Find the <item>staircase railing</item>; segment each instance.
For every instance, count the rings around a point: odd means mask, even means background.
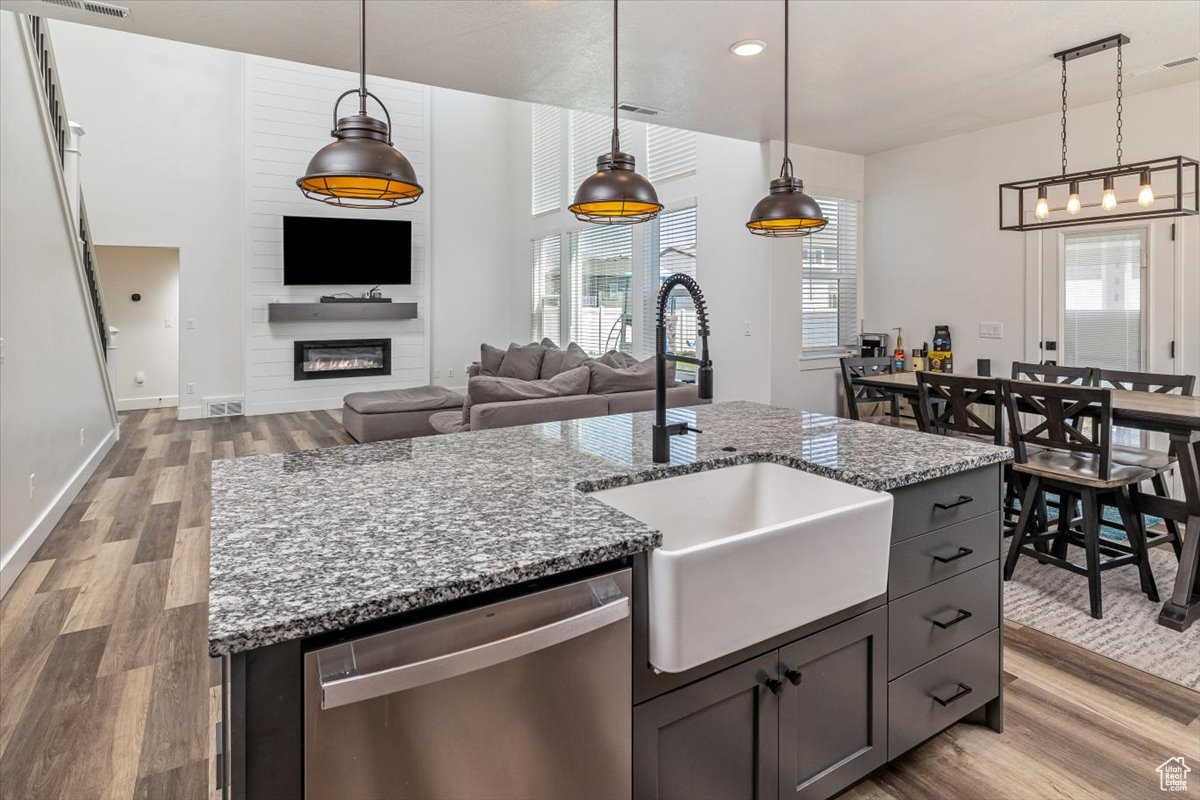
[[[58,157],[58,162],[65,175],[67,146],[69,138],[69,119],[67,115],[58,78],[58,70],[48,32],[43,18],[25,14],[31,37],[43,95],[51,123],[51,131]],[[81,242],[81,253],[93,314],[100,338],[102,355],[106,360],[109,337],[97,269],[97,262],[91,232],[82,195],[80,191],[78,229]]]

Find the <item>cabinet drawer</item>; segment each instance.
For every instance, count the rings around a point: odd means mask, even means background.
[[[888,669],[889,679],[893,679],[997,627],[999,623],[999,573],[997,560],[889,603],[889,650]]]
[[[995,510],[999,507],[1000,489],[1000,465],[994,465],[901,488],[893,492],[894,502],[892,532],[892,541],[896,542],[951,525]]]
[[[1000,631],[993,631],[933,661],[889,684],[889,759],[893,759],[996,697],[999,691]]]
[[[891,547],[888,589],[889,600],[893,600],[997,559],[1001,534],[999,512],[994,512],[906,540]]]

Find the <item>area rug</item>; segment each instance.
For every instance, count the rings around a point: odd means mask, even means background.
[[[1151,602],[1140,590],[1136,566],[1123,567],[1104,572],[1102,577],[1103,619],[1097,620],[1090,617],[1086,578],[1023,556],[1017,566],[1012,580],[1005,583],[1004,617],[1120,662],[1200,692],[1200,623],[1181,633],[1158,625],[1156,620],[1162,604]],[[1166,599],[1172,590],[1177,564],[1174,554],[1167,548],[1156,548],[1149,552],[1160,598]],[[1071,546],[1069,557],[1082,563],[1082,550]]]

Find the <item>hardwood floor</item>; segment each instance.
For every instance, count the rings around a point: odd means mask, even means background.
[[[209,469],[211,459],[321,447],[349,442],[335,411],[178,422],[168,410],[121,414],[122,437],[0,604],[0,798],[130,798],[201,799],[211,794],[212,726],[218,711],[218,675],[206,653]],[[1000,735],[974,725],[957,725],[842,795],[851,800],[1117,798],[1161,797],[1155,767],[1180,754],[1192,765],[1190,792],[1171,796],[1200,798],[1200,694],[1012,623],[1006,626],[1006,730]]]

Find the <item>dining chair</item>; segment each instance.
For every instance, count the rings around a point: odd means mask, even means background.
[[[1099,386],[1122,391],[1133,391],[1163,394],[1191,395],[1195,389],[1196,376],[1100,369],[1098,373]],[[1155,471],[1150,480],[1153,491],[1159,497],[1171,497],[1164,477],[1177,463],[1176,457],[1171,453],[1129,445],[1113,444],[1113,457],[1116,462],[1145,468]],[[1153,547],[1166,542],[1170,542],[1177,558],[1181,555],[1182,541],[1177,523],[1167,518],[1164,522],[1167,534],[1151,538],[1147,533],[1148,546]],[[1131,487],[1134,493],[1140,490],[1136,487]]]
[[[856,377],[862,377],[894,373],[894,363],[890,357],[881,357],[845,356],[840,359],[840,365],[843,384],[847,405],[847,412],[850,419],[898,427],[916,428],[917,422],[916,417],[901,416],[899,399],[896,395],[873,387],[856,385],[852,380]],[[864,416],[860,407],[864,405],[875,405],[874,412]],[[878,413],[878,407],[881,403],[889,410],[883,414]]]
[[[1012,362],[1011,380],[1087,386],[1097,386],[1097,370],[1090,367],[1077,367],[1052,364],[1038,364],[1026,362]]]
[[[1153,471],[1112,461],[1112,389],[1045,382],[1008,381],[1004,390],[1015,460],[1013,470],[1028,476],[1020,517],[1004,564],[1004,580],[1011,580],[1021,554],[1087,577],[1091,616],[1102,619],[1101,572],[1130,564],[1137,566],[1142,591],[1155,603],[1159,598],[1150,567],[1142,522],[1134,512],[1129,488],[1150,477]],[[1053,529],[1039,530],[1032,524],[1038,492],[1048,489],[1078,497],[1082,507],[1082,525],[1077,529],[1072,518],[1061,515]],[[1118,508],[1129,545],[1100,537],[1102,503]],[[1084,548],[1084,566],[1068,559],[1068,544]],[[1042,420],[1026,428],[1022,418],[1023,413]],[[1051,544],[1049,551],[1036,547],[1038,542]],[[1085,419],[1093,421],[1089,426],[1078,423]]]

